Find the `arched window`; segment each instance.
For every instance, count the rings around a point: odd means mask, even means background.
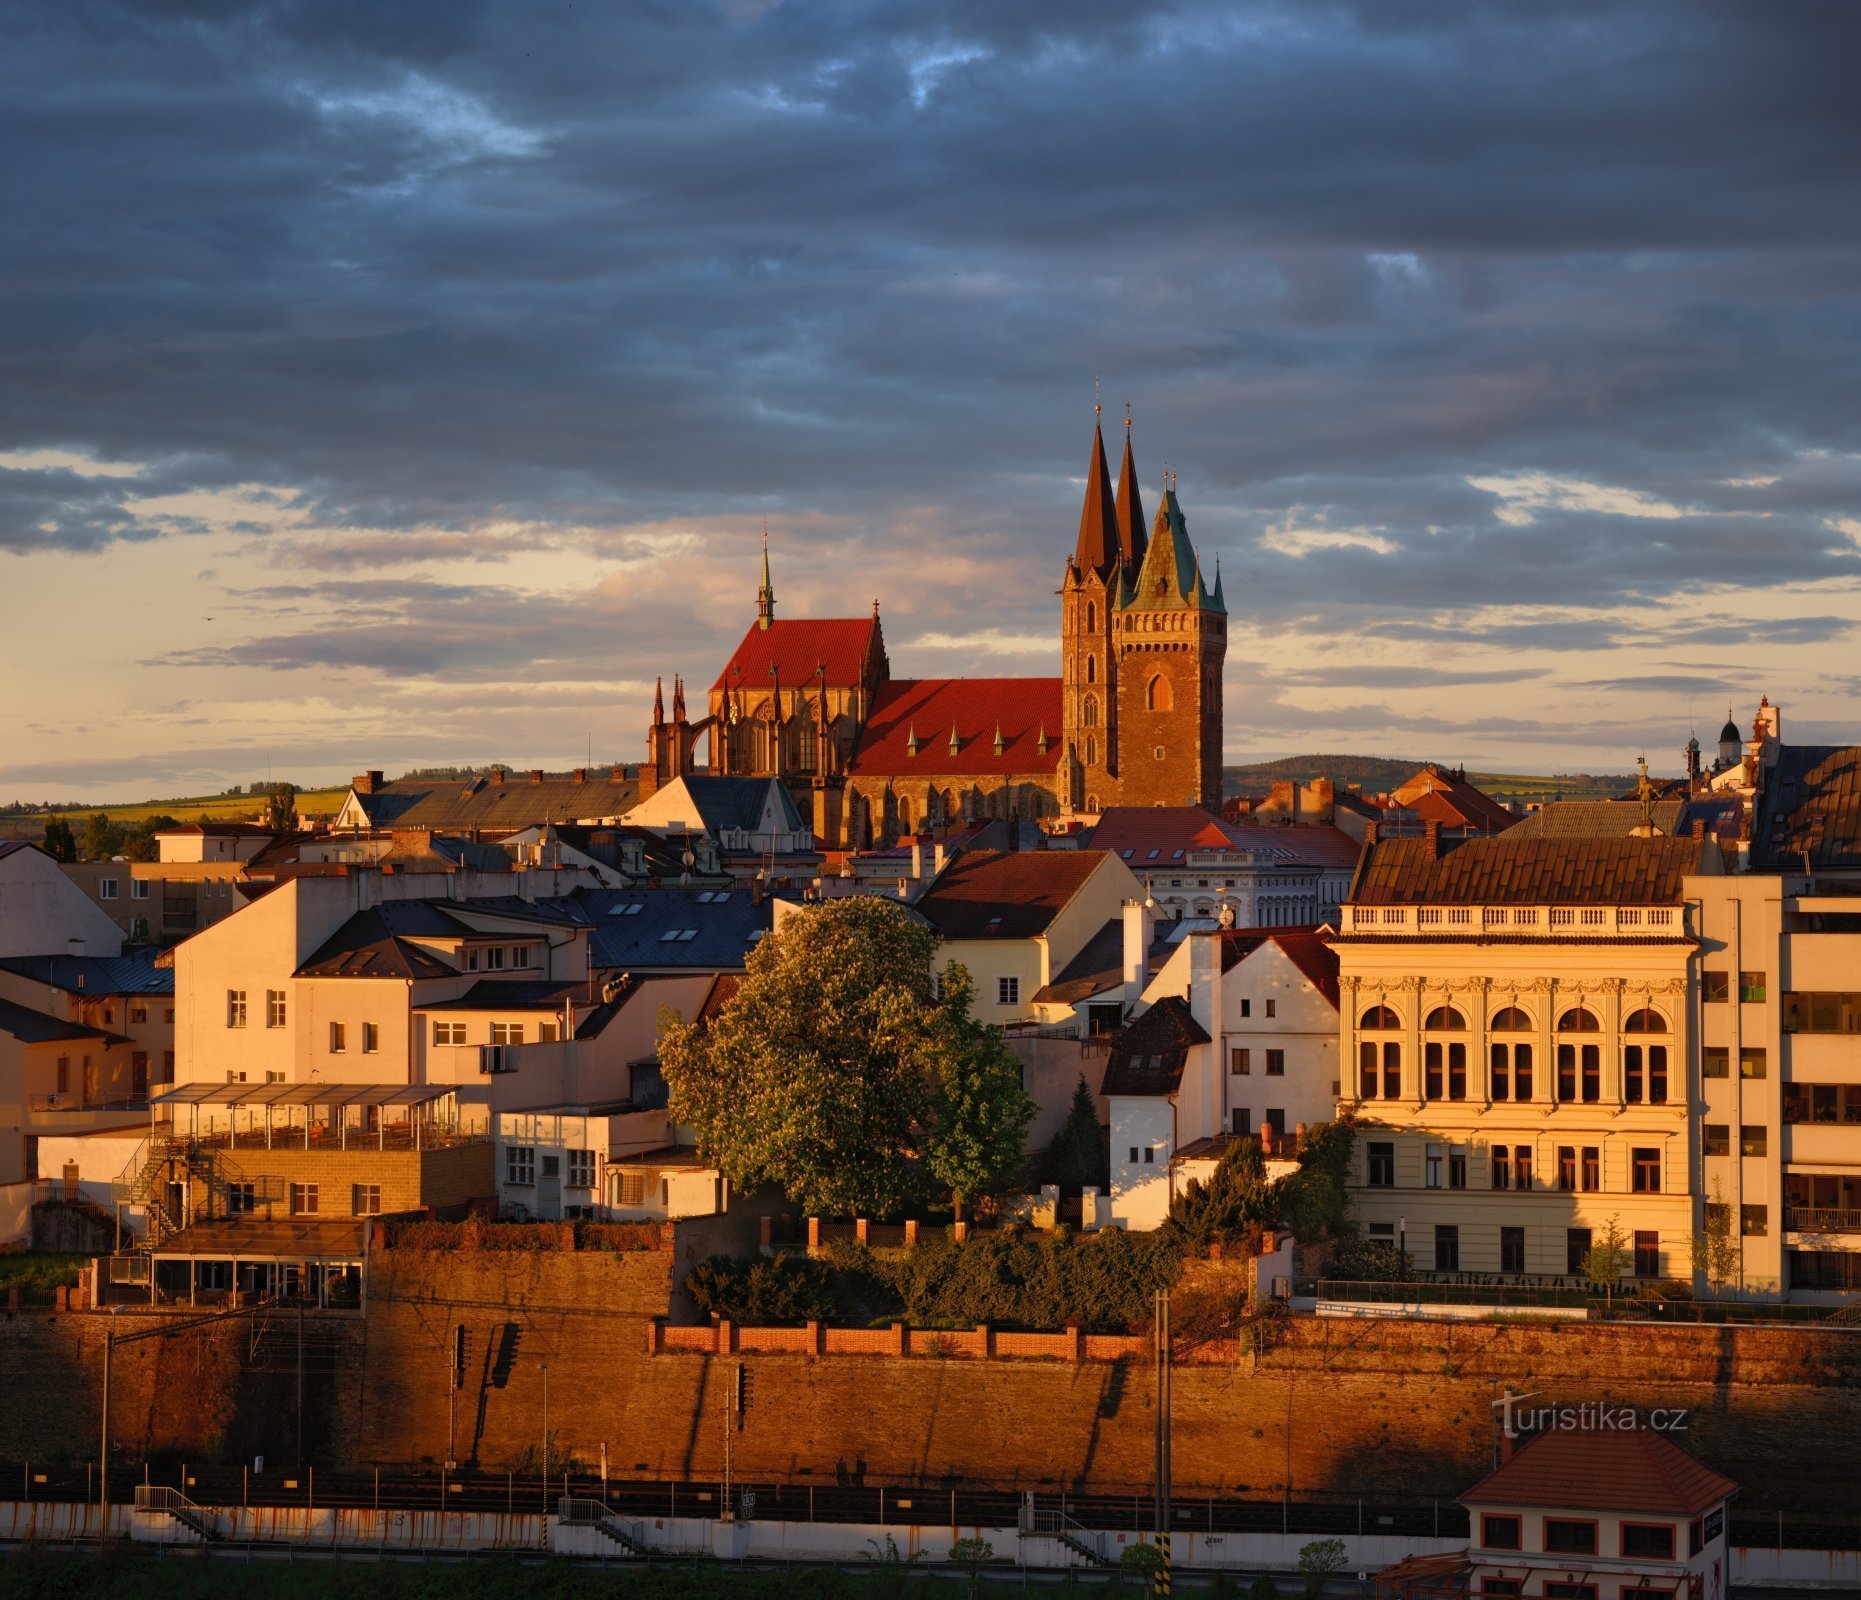
[[[1088,632],[1096,631],[1096,610],[1094,602],[1088,601],[1086,605],[1086,618],[1085,627]]]
[[[1557,1023],[1557,1033],[1587,1033],[1600,1032],[1600,1021],[1594,1014],[1579,1006],[1568,1010],[1559,1016]]]
[[[1368,1009],[1362,1015],[1359,1026],[1361,1030],[1392,1030],[1401,1028],[1400,1020],[1392,1008],[1379,1004]]]
[[[1441,1006],[1429,1012],[1424,1022],[1424,1030],[1429,1031],[1466,1031],[1466,1021],[1462,1014],[1453,1006]]]
[[[1089,695],[1084,701],[1082,711],[1082,718],[1085,728],[1095,728],[1098,724],[1098,705],[1095,697]]]
[[[1153,711],[1167,711],[1171,709],[1172,699],[1170,686],[1166,677],[1159,673],[1153,676],[1146,688],[1146,708]]]
[[[1424,1042],[1424,1098],[1430,1100],[1465,1100],[1467,1085],[1467,1047],[1464,1041],[1455,1040],[1445,1041],[1431,1038]],[[1429,1012],[1424,1021],[1424,1030],[1431,1033],[1456,1033],[1466,1031],[1465,1017],[1453,1006],[1441,1006]]]
[[[1096,764],[1097,757],[1096,740],[1092,737],[1087,737],[1085,744],[1085,759],[1087,766]]]
[[[1656,1011],[1651,1008],[1644,1007],[1632,1013],[1624,1020],[1623,1029],[1625,1033],[1646,1033],[1660,1034],[1668,1031],[1665,1019]]]
[[[1086,682],[1090,684],[1096,682],[1096,658],[1089,655],[1086,659]]]
[[[1097,813],[1100,809],[1097,795],[1093,794],[1088,794],[1086,798],[1086,809],[1088,813]]]
[[[1532,1032],[1533,1026],[1530,1017],[1518,1007],[1506,1007],[1496,1014],[1489,1025],[1489,1032]]]

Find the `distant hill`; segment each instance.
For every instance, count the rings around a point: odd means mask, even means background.
[[[1309,782],[1323,775],[1343,786],[1355,785],[1368,795],[1392,790],[1428,763],[1425,758],[1390,758],[1343,754],[1318,754],[1287,757],[1265,762],[1224,768],[1224,792],[1229,795],[1265,793],[1275,781]],[[1468,782],[1497,799],[1542,800],[1607,797],[1631,789],[1637,780],[1634,775],[1584,774],[1531,775],[1467,772]]]

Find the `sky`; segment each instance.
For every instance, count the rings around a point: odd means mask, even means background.
[[[1076,535],[1098,381],[1112,451],[1128,404],[1148,504],[1169,466],[1203,561],[1219,561],[1231,614],[1225,729],[1231,761],[1317,751],[1415,756],[1510,772],[1677,770],[1689,730],[1707,745],[1768,692],[1796,742],[1861,739],[1861,94],[1861,7],[1799,0],[1377,0],[1251,4],[595,0],[187,0],[0,4],[0,664],[0,799],[131,799],[496,758],[529,767],[640,759],[655,675],[707,687],[752,616],[765,518],[781,616],[882,614],[895,675],[1058,673],[1056,590]]]

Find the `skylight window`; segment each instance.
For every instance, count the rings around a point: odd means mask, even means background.
[[[639,902],[613,905],[608,914],[619,916],[629,916],[639,914],[643,908],[643,904]]]
[[[1148,851],[1146,859],[1155,861],[1161,853],[1159,849],[1153,848]]]

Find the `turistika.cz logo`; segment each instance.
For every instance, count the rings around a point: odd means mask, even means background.
[[[1508,1390],[1504,1396],[1492,1402],[1492,1409],[1501,1413],[1504,1436],[1515,1439],[1527,1434],[1556,1429],[1570,1430],[1641,1431],[1671,1432],[1688,1430],[1688,1411],[1682,1408],[1656,1408],[1644,1411],[1634,1407],[1603,1402],[1584,1402],[1529,1407],[1526,1402],[1539,1398],[1539,1392],[1515,1394]]]

